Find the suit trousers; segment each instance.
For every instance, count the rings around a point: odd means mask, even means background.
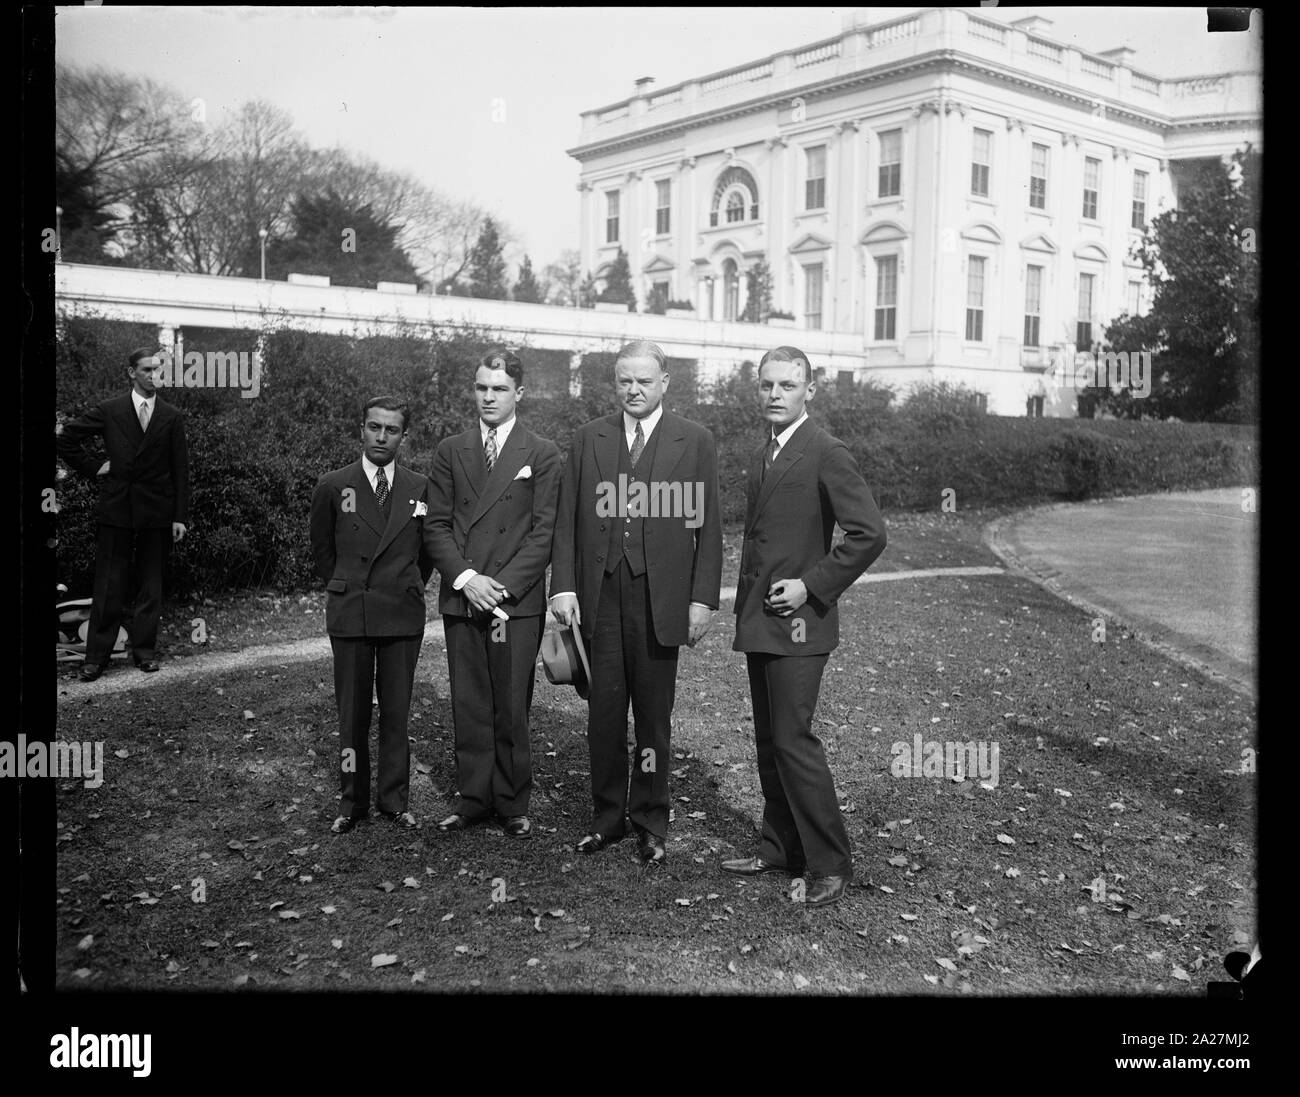
[[[86,664],[104,664],[109,662],[130,593],[133,564],[136,582],[134,609],[127,630],[135,662],[155,660],[162,601],[163,570],[171,542],[171,527],[135,529],[100,524],[98,535],[94,585],[85,656]]]
[[[664,839],[667,833],[669,809],[670,730],[677,672],[678,648],[660,645],[655,637],[647,575],[633,576],[624,557],[615,570],[603,577],[591,642],[591,682],[588,729],[593,801],[592,831],[612,838],[625,833],[625,813],[634,825]],[[627,752],[627,717],[630,700],[634,720],[636,753],[631,770],[630,791]]]
[[[448,615],[443,617],[455,731],[458,799],[453,811],[473,820],[493,812],[504,818],[527,814],[532,783],[529,719],[542,621],[541,616],[519,616],[503,621],[489,614],[471,617]]]
[[[414,676],[423,635],[401,637],[330,637],[334,656],[334,683],[340,723],[340,755],[341,815],[359,819],[368,813],[370,778],[369,734],[373,693],[377,692],[380,713],[378,735],[378,765],[376,804],[382,812],[399,813],[408,810],[409,763],[408,716]]]
[[[765,804],[759,858],[817,875],[852,875],[850,845],[822,745],[811,726],[827,655],[787,656],[751,652],[746,654],[755,726],[758,768]]]

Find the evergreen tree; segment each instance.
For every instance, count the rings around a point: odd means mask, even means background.
[[[354,209],[331,189],[321,194],[298,194],[291,203],[292,235],[274,245],[275,268],[284,275],[291,272],[329,276],[332,285],[373,288],[379,281],[417,283],[418,276],[410,260],[395,242],[401,227],[388,224],[376,216],[369,204]]]
[[[606,278],[606,288],[599,298],[601,302],[626,303],[630,311],[637,312],[635,294],[632,287],[630,265],[626,254],[620,246]]]
[[[489,216],[484,218],[479,235],[469,258],[467,295],[475,298],[503,300],[508,298],[506,275],[506,265],[503,255],[503,247],[495,221]]]
[[[766,323],[772,311],[772,278],[769,266],[765,259],[760,259],[747,271],[747,297],[746,306],[740,318],[741,322]]]
[[[516,301],[538,303],[544,300],[544,296],[533,271],[530,257],[525,254],[511,297]]]

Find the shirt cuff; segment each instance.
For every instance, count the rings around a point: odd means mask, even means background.
[[[552,601],[556,598],[566,596],[576,596],[576,592],[566,592],[568,591],[556,593],[551,595],[549,600]]]
[[[689,605],[712,610],[716,608],[709,606],[706,604],[692,601]]]
[[[460,591],[468,581],[471,578],[478,574],[474,569],[466,569],[456,577],[453,583],[453,590]]]

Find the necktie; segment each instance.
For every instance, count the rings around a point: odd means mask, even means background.
[[[634,468],[644,450],[645,440],[641,422],[638,418],[636,423],[635,434],[630,453],[631,464]]]
[[[485,455],[487,470],[490,473],[497,458],[496,427],[492,427],[488,431],[485,448]]]
[[[765,452],[763,475],[764,478],[772,466],[775,460],[780,447],[774,434],[771,438]]]
[[[381,507],[386,504],[389,494],[389,487],[384,468],[380,467],[377,472],[376,478],[375,491],[378,502]]]
[[[141,403],[139,410],[139,419],[142,430],[146,430],[149,422],[149,405],[147,401]]]

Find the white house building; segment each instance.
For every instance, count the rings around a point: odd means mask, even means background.
[[[960,381],[988,394],[988,410],[1003,414],[1074,414],[1074,394],[1055,383],[1056,371],[1098,342],[1108,321],[1146,306],[1146,286],[1129,249],[1151,217],[1177,198],[1180,166],[1262,143],[1260,75],[1253,71],[1166,80],[1135,67],[1126,47],[1093,55],[1055,41],[1041,16],[1003,22],[949,7],[869,23],[861,11],[846,17],[842,34],[663,89],[642,78],[629,99],[583,114],[581,143],[568,151],[581,164],[581,254],[584,267],[602,279],[620,247],[628,253],[641,308],[653,292],[692,303],[699,322],[734,321],[746,310],[746,272],[764,258],[773,275],[773,308],[793,314],[796,327],[852,337],[854,368],[835,370],[844,380],[872,375],[899,387],[926,378]],[[798,334],[755,328],[770,346],[799,340]]]

